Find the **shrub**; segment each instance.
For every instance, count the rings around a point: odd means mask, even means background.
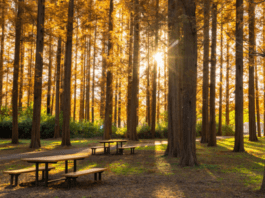
[[[225,136],[234,136],[235,135],[235,131],[233,129],[230,125],[223,125],[222,128],[222,135]]]

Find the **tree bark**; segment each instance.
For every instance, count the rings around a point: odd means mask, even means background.
[[[97,17],[96,20],[95,24],[94,39],[94,44],[93,65],[92,83],[92,123],[94,123],[95,119],[95,111],[94,113],[95,105],[95,67],[96,61],[95,63],[96,59],[96,49],[97,33]]]
[[[209,80],[209,32],[210,6],[210,0],[205,0],[204,3],[204,42],[203,69],[203,95],[202,124],[202,132],[201,143],[207,143],[208,141],[209,126],[208,107],[208,98],[209,84],[208,86]]]
[[[106,98],[105,115],[104,128],[104,132],[103,139],[110,139],[112,132],[112,110],[113,106],[112,102],[113,98],[112,81],[113,81],[112,66],[113,44],[111,32],[113,31],[113,20],[112,16],[113,10],[113,0],[110,0],[109,20],[109,31],[108,50],[108,55],[109,61],[107,67],[107,83],[106,88],[107,86],[106,93]]]
[[[222,87],[222,83],[223,73],[222,75],[223,69],[223,20],[222,11],[221,14],[221,44],[220,42],[221,47],[220,54],[221,52],[220,57],[220,79],[219,96],[219,120],[218,131],[217,135],[221,136],[222,134],[222,91],[223,91]],[[223,6],[222,4],[221,10],[223,10]]]
[[[23,38],[24,40],[23,35],[23,23],[22,25],[22,30],[21,35],[22,33],[21,38],[22,36],[21,41],[21,45],[20,43],[21,48],[20,65],[20,72],[19,87],[19,110],[22,111],[22,105],[23,89],[23,81],[24,75],[23,77],[24,73],[24,45]]]
[[[77,51],[78,45],[78,27],[77,25],[76,32],[77,30],[76,35],[76,41],[75,56],[75,64],[74,77],[75,81],[74,79],[74,102],[73,117],[74,122],[76,119],[76,101],[77,85],[77,63],[78,49]],[[78,24],[78,21],[77,22]]]
[[[234,151],[237,152],[242,152],[244,151],[243,130],[243,0],[236,0],[236,53],[236,88],[235,93],[236,91],[235,102],[235,138]]]
[[[52,65],[52,37],[50,32],[49,39],[49,58],[48,73],[48,86],[47,101],[47,114],[51,114],[51,110],[52,112],[51,107],[51,81]]]
[[[216,85],[216,42],[217,36],[216,38],[217,30],[217,3],[213,3],[212,8],[212,38],[211,57],[211,73],[210,92],[210,126],[209,135],[208,146],[216,146],[216,131],[215,104],[215,95],[216,89],[215,91]]]
[[[100,117],[103,121],[104,117],[104,113],[105,103],[106,97],[105,99],[106,91],[105,87],[106,85],[106,56],[105,52],[106,40],[106,34],[107,33],[103,32],[102,39],[102,68],[101,85],[101,95],[100,99],[101,97],[100,104]]]
[[[32,89],[31,87],[33,87],[30,85],[34,84],[32,82],[32,66],[33,52],[33,48],[34,44],[33,39],[32,39],[30,51],[30,58],[28,68],[28,91],[27,106],[28,107],[30,106]],[[32,24],[32,30],[31,32],[33,38],[33,31],[34,27]]]
[[[229,85],[230,85],[229,81],[230,65],[229,67],[230,61],[229,46],[229,40],[227,37],[227,51],[226,66],[226,125],[229,125]],[[227,25],[227,32],[228,30],[228,23]]]
[[[256,103],[257,119],[257,125],[258,133],[258,137],[261,137],[261,130],[260,121],[260,117],[259,102],[259,96],[258,81],[258,77],[257,70],[258,68],[257,67],[259,66],[255,65],[256,69],[255,70],[255,74],[256,78],[255,76],[256,84]]]
[[[63,117],[62,138],[62,146],[71,146],[70,139],[70,118],[71,98],[70,90],[71,86],[71,73],[72,53],[72,45],[73,25],[74,5],[74,0],[69,0],[68,16],[67,33],[66,51],[65,54],[64,84],[64,96],[63,113]]]
[[[40,125],[41,107],[42,85],[42,80],[43,62],[43,58],[44,36],[44,27],[45,5],[45,0],[38,0],[38,12],[37,31],[36,52],[36,61],[35,65],[34,92],[34,97],[33,116],[31,138],[30,148],[38,148],[41,146],[40,141]]]
[[[146,98],[146,121],[148,125],[149,127],[151,122],[150,115],[150,52],[149,48],[150,50],[149,41],[149,32],[147,32],[147,47],[146,45],[147,49],[147,77]]]
[[[157,88],[157,116],[156,121],[159,125],[159,121],[160,109],[160,89],[161,91],[160,84],[160,66],[158,70],[157,85],[158,83]]]
[[[157,61],[155,61],[154,64],[153,74],[152,91],[152,106],[151,126],[151,130],[152,138],[155,138],[155,134],[156,116],[156,98],[157,86],[156,82],[157,78]],[[156,0],[156,14],[155,31],[155,53],[159,52],[158,51],[158,31],[159,27],[158,24],[159,4],[159,0]]]
[[[0,113],[1,111],[3,95],[3,74],[4,76],[3,71],[3,57],[4,51],[5,35],[5,0],[3,0],[2,3],[3,3],[2,8],[2,18],[1,25],[2,29],[1,44],[0,61]]]
[[[57,57],[56,55],[57,63],[56,80],[56,96],[55,119],[55,127],[54,138],[59,138],[60,136],[60,126],[59,122],[60,108],[59,101],[60,103],[60,75],[61,57],[61,37],[58,38],[57,53]]]
[[[127,96],[127,132],[126,136],[128,139],[130,135],[129,130],[129,126],[131,119],[131,109],[132,93],[131,95],[132,87],[132,68],[133,58],[132,54],[133,44],[133,40],[134,22],[133,13],[131,13],[130,16],[130,29],[129,46],[129,54],[128,71],[128,79]],[[132,0],[132,4],[133,2],[133,0]]]
[[[23,0],[19,0],[17,4],[18,4],[18,10],[16,19],[15,34],[15,48],[14,65],[13,80],[12,99],[12,115],[13,119],[12,124],[12,144],[18,144],[18,85],[19,67],[19,63],[20,45],[22,21],[21,16],[22,18],[23,10],[21,5],[22,1]]]

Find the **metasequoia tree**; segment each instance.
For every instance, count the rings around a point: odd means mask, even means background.
[[[21,19],[23,11],[22,6],[22,0],[19,0],[17,3],[17,9],[18,7],[17,14],[15,25],[15,45],[14,64],[13,80],[12,99],[12,118],[13,116],[12,125],[12,143],[14,144],[18,144],[18,87],[19,67],[19,63],[20,45],[22,21]]]
[[[71,145],[70,140],[70,117],[71,97],[71,93],[70,89],[71,81],[71,73],[72,53],[72,45],[73,25],[74,5],[74,0],[69,0],[68,14],[67,33],[66,49],[65,54],[65,58],[64,79],[64,89],[63,96],[64,94],[63,117],[62,138],[62,146],[69,146]]]
[[[242,152],[244,151],[243,130],[243,24],[243,0],[236,0],[236,29],[235,33],[236,39],[236,80],[235,85],[236,83],[235,98],[235,138],[234,151],[237,152]]]
[[[92,123],[94,123],[95,119],[95,109],[94,111],[95,107],[95,72],[96,56],[96,49],[97,33],[97,15],[96,18],[94,29],[95,29],[94,32],[94,44],[93,49],[94,47],[93,58],[93,65],[92,82],[92,107],[91,111],[92,115]]]
[[[215,101],[216,85],[215,87],[216,81],[216,42],[217,36],[216,38],[217,30],[217,4],[215,1],[212,5],[212,37],[211,56],[211,71],[210,94],[210,118],[209,135],[208,146],[216,146],[216,127],[215,108]]]
[[[180,166],[193,166],[197,164],[195,139],[196,117],[196,95],[197,73],[197,36],[196,29],[195,6],[195,1],[191,0],[185,1],[174,1],[170,0],[168,4],[168,13],[169,23],[168,27],[169,31],[169,40],[170,44],[169,49],[169,58],[168,62],[169,70],[169,81],[168,110],[169,110],[168,117],[168,123],[169,135],[168,139],[169,143],[166,153],[172,156],[180,156]],[[176,16],[186,15],[182,18]],[[184,19],[190,19],[188,20],[182,20]]]
[[[226,99],[225,97],[226,105],[226,125],[229,125],[229,87],[230,83],[229,80],[230,68],[229,64],[230,64],[229,46],[230,43],[228,38],[227,37],[226,52],[227,52],[226,59]],[[228,23],[227,25],[227,31],[228,29]]]
[[[113,0],[110,0],[109,20],[109,31],[108,50],[108,57],[107,74],[106,93],[105,115],[104,128],[104,132],[103,139],[110,139],[112,131],[112,116],[113,109],[112,111],[113,103],[112,105],[113,93],[112,84],[113,78],[111,61],[113,53],[112,50],[113,50],[112,37],[111,33],[113,30],[113,20],[112,16],[113,10]]]
[[[152,138],[155,138],[155,134],[156,116],[156,101],[157,95],[156,97],[157,87],[157,82],[156,84],[157,78],[157,61],[154,62],[153,70],[153,74],[152,91],[152,96],[151,109],[152,112],[151,117],[151,130]],[[155,31],[155,53],[158,53],[158,30],[159,28],[158,23],[159,5],[159,0],[156,0],[156,14]]]
[[[251,0],[249,3],[249,85],[248,89],[249,105],[249,140],[252,141],[257,141],[256,130],[255,111],[255,96],[254,79],[255,59],[254,55],[255,45],[255,5],[253,2],[253,0]]]
[[[139,52],[140,48],[139,43],[139,36],[140,38],[139,29],[140,25],[139,24],[140,17],[139,8],[139,2],[140,1],[136,0],[134,2],[134,41],[133,56],[132,75],[131,95],[131,99],[130,118],[128,124],[127,130],[129,134],[129,139],[132,140],[138,140],[137,133],[136,134],[137,120],[137,111],[139,100],[138,93],[139,75],[138,77],[139,67]]]
[[[34,86],[34,96],[33,117],[32,124],[31,139],[30,148],[38,148],[41,146],[40,141],[40,123],[41,105],[42,83],[43,60],[44,35],[44,26],[45,4],[45,0],[38,0],[38,9],[37,26],[37,30],[36,51],[35,69]]]
[[[2,12],[1,25],[2,29],[1,42],[0,61],[0,112],[1,110],[2,104],[3,92],[2,94],[3,86],[3,58],[4,50],[5,34],[5,0],[3,0],[2,3]]]
[[[205,143],[209,142],[207,140],[209,127],[208,108],[208,104],[209,78],[209,24],[210,14],[209,16],[210,8],[210,0],[205,0],[204,3],[204,25],[203,29],[204,39],[203,58],[203,95],[202,124],[202,130],[201,143]]]
[[[221,136],[222,134],[222,90],[223,92],[222,85],[222,80],[223,76],[222,71],[223,73],[223,15],[221,10],[221,40],[220,45],[221,45],[220,54],[220,76],[219,99],[219,119],[218,130],[217,135]],[[223,5],[221,5],[221,9],[222,11],[223,9]],[[222,1],[221,2],[222,4]]]

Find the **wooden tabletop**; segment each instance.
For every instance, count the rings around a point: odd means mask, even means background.
[[[107,140],[103,140],[98,143],[114,143],[114,141]]]
[[[112,140],[115,142],[128,142],[128,140]]]
[[[55,162],[69,160],[74,160],[83,159],[88,157],[88,155],[58,155],[56,156],[49,156],[33,158],[25,158],[21,159],[22,161],[33,162],[45,163],[46,162]]]

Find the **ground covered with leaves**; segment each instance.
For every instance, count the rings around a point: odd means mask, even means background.
[[[83,176],[77,179],[77,184],[68,191],[66,183],[62,181],[50,184],[47,189],[42,182],[38,188],[31,183],[34,179],[34,173],[23,174],[19,176],[19,186],[10,188],[9,184],[9,176],[4,174],[2,171],[30,167],[33,165],[22,161],[18,158],[9,160],[6,156],[12,156],[19,153],[35,153],[41,156],[45,150],[44,156],[49,150],[49,155],[53,155],[54,151],[64,151],[59,145],[61,140],[50,140],[42,141],[43,148],[36,150],[28,148],[28,140],[23,140],[18,146],[9,144],[10,140],[0,140],[0,158],[5,159],[0,161],[0,197],[56,197],[60,198],[67,197],[83,198],[94,197],[194,197],[202,198],[209,197],[265,197],[265,195],[259,193],[258,189],[260,188],[264,169],[265,139],[259,139],[259,142],[250,142],[245,137],[245,146],[246,152],[242,153],[232,153],[234,138],[217,140],[218,147],[209,148],[204,144],[200,144],[197,140],[197,157],[200,165],[195,167],[187,167],[183,168],[179,166],[179,159],[167,157],[163,155],[166,148],[166,141],[158,140],[143,140],[139,142],[127,142],[131,145],[136,144],[141,146],[136,148],[135,155],[130,155],[130,151],[126,150],[124,155],[108,155],[98,154],[92,156],[90,151],[86,160],[76,162],[78,170],[82,170],[94,167],[104,167],[108,169],[102,175],[102,181],[93,182],[94,176],[90,175]],[[93,139],[75,139],[72,142],[74,148],[85,148],[93,145],[97,145],[99,140]],[[52,170],[49,175],[51,179],[60,177],[64,172],[64,162],[59,162],[54,165],[56,170]],[[73,163],[69,163],[69,167],[73,168]],[[80,150],[80,154],[88,150]]]

